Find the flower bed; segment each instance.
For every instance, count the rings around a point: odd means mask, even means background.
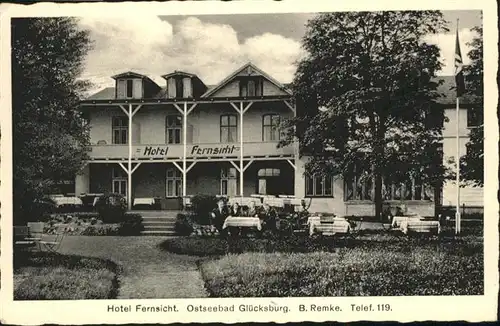
[[[139,214],[129,213],[125,214],[124,220],[122,222],[112,223],[103,223],[98,217],[98,213],[81,213],[79,214],[57,214],[51,215],[50,219],[46,221],[44,226],[45,232],[50,233],[59,226],[64,225],[66,234],[71,235],[101,236],[110,235],[138,235],[144,228],[142,224],[142,218]]]
[[[26,253],[15,255],[14,266],[14,300],[72,300],[95,299],[115,299],[118,291],[118,283],[117,279],[118,269],[117,265],[110,261],[96,258],[89,258],[71,255],[65,255],[37,252],[26,257]]]

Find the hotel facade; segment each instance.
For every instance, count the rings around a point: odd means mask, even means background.
[[[343,180],[339,177],[315,177],[305,172],[306,157],[299,157],[298,144],[282,147],[277,146],[281,136],[279,123],[296,115],[291,90],[249,62],[213,87],[209,87],[196,75],[186,72],[177,71],[164,75],[165,86],[160,86],[148,77],[131,71],[111,77],[115,80],[115,87],[105,88],[81,102],[80,106],[90,126],[90,159],[75,180],[75,194],[113,192],[125,195],[130,209],[138,199],[155,199],[161,203],[161,209],[181,209],[185,197],[201,194],[248,197],[253,194],[268,195],[286,195],[309,199],[311,212],[332,212],[338,215],[374,216],[373,193],[371,185],[362,184],[354,180]],[[408,207],[426,216],[434,215],[436,204],[454,205],[454,184],[448,184],[438,193],[413,181],[401,185],[388,185],[384,194],[386,202],[400,203],[403,199]],[[452,92],[446,90],[442,105],[449,120],[444,127],[444,156],[455,156],[455,112]],[[465,205],[482,206],[482,191],[473,188],[461,190]],[[460,111],[460,139],[463,156],[468,135],[467,108]]]

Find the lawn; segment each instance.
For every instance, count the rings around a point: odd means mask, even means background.
[[[118,266],[111,261],[95,258],[89,258],[73,255],[63,255],[44,252],[25,252],[16,254],[14,265],[14,300],[67,300],[90,299],[111,299],[116,298],[118,287],[117,274]]]
[[[379,232],[359,235],[348,248],[340,242],[332,246],[331,242],[311,239],[307,237],[293,237],[285,239],[245,239],[229,244],[221,238],[198,238],[194,237],[171,239],[162,244],[163,249],[187,254],[210,257],[199,264],[208,294],[213,297],[357,296],[448,295],[480,295],[484,292],[483,277],[483,237],[476,229],[472,235],[455,238],[449,234],[440,238],[418,239],[405,237],[399,238]]]

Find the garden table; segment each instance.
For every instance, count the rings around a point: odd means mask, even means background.
[[[222,228],[225,229],[228,227],[255,227],[260,231],[262,228],[261,222],[259,218],[255,217],[227,217],[224,223]]]
[[[416,219],[409,219],[400,223],[400,229],[404,234],[408,234],[408,232],[425,233],[435,233],[440,234],[441,230],[439,221],[418,220]]]
[[[396,228],[400,227],[402,222],[405,222],[409,220],[422,220],[422,217],[418,216],[419,215],[416,215],[412,216],[394,216],[392,220],[391,226],[392,228]]]
[[[77,197],[65,197],[55,196],[50,198],[53,200],[57,207],[64,205],[83,205],[83,203],[81,199]]]
[[[284,207],[284,202],[283,198],[270,197],[266,197],[263,199],[263,203],[266,204],[267,204],[272,207]]]
[[[309,229],[309,233],[311,236],[315,233],[324,233],[329,234],[344,233],[348,233],[351,231],[351,227],[349,223],[345,218],[337,217],[331,219],[332,223],[321,223],[321,217],[317,216],[312,216],[308,218]]]
[[[134,201],[134,206],[137,205],[154,205],[155,203],[155,202],[154,198],[135,198]]]

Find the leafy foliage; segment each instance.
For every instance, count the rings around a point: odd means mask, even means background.
[[[109,193],[111,194],[105,194],[98,199],[96,206],[100,219],[105,223],[109,223],[120,222],[124,219],[127,208],[126,201],[124,197],[120,194]]]
[[[78,79],[83,67],[85,56],[91,47],[91,43],[88,32],[79,29],[76,21],[71,18],[12,18],[12,49],[13,135],[14,213],[15,219],[37,219],[30,212],[32,204],[42,197],[54,183],[72,178],[79,172],[86,157],[86,148],[89,142],[87,128],[76,106],[89,83]]]
[[[176,217],[175,226],[174,226],[176,234],[185,236],[190,235],[193,231],[193,224],[194,226],[193,218],[191,214],[182,213],[178,213]]]
[[[287,136],[280,144],[285,145],[299,138],[301,154],[311,156],[305,168],[311,173],[341,175],[346,178],[356,175],[375,180],[375,197],[377,216],[382,213],[382,177],[389,178],[393,182],[402,182],[412,177],[434,186],[442,185],[444,174],[440,146],[444,114],[435,101],[439,95],[437,91],[436,72],[440,70],[439,48],[423,41],[428,35],[442,32],[447,30],[442,14],[435,11],[345,12],[321,14],[309,22],[302,42],[307,54],[299,64],[292,86],[297,100],[297,117],[289,122]]]
[[[469,141],[466,145],[467,149],[466,155],[461,158],[461,177],[473,184],[481,187],[484,183],[484,129],[483,114],[484,106],[483,91],[484,87],[483,82],[483,31],[482,27],[475,27],[471,30],[477,34],[468,45],[472,47],[468,54],[471,61],[470,65],[465,68],[465,74],[467,82],[466,92],[470,95],[474,97],[474,105],[468,113],[476,116],[480,125],[470,129]]]
[[[200,195],[192,196],[192,209],[194,216],[194,220],[199,224],[205,225],[210,224],[210,213],[213,209],[217,207],[217,203],[218,197],[211,195]]]

